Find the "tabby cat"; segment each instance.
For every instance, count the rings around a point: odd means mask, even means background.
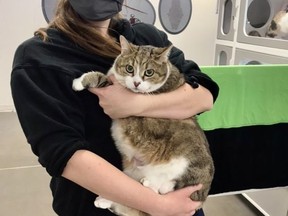
[[[270,24],[266,33],[266,37],[281,39],[285,39],[288,40],[288,3],[286,3],[278,13],[277,12]]]
[[[111,131],[116,145],[123,158],[123,167],[126,174],[140,182],[145,186],[152,188],[156,192],[162,194],[187,186],[191,185],[204,184],[201,190],[191,194],[191,199],[198,201],[205,201],[208,194],[214,173],[214,167],[208,144],[205,136],[194,117],[183,120],[137,117],[131,117],[113,120]],[[108,74],[114,74],[119,83],[134,92],[146,94],[157,94],[172,91],[184,84],[185,80],[182,73],[179,73],[178,69],[171,64],[168,58],[172,45],[165,48],[159,48],[151,46],[137,46],[129,42],[122,36],[120,35],[121,53],[116,59]],[[109,85],[107,76],[99,72],[88,72],[73,81],[73,89],[78,91],[91,87],[101,87]],[[101,197],[97,197],[95,204],[97,207],[106,208],[118,215],[137,216],[148,214],[121,205],[105,199]]]

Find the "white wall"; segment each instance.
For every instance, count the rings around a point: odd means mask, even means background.
[[[15,50],[20,43],[33,35],[34,32],[37,28],[46,24],[45,20],[42,14],[41,5],[41,0],[0,0],[0,78],[0,111],[10,111],[14,109],[10,88],[10,77],[12,65],[13,58]]]
[[[217,8],[217,0],[192,0],[192,15],[191,20],[189,24],[184,31],[179,34],[175,35],[169,35],[169,39],[174,43],[174,45],[183,50],[187,59],[192,59],[200,65],[212,65],[214,59],[215,43],[217,35],[218,15],[216,14]],[[158,8],[159,0],[149,0],[154,6],[156,11],[158,14]],[[160,29],[164,30],[161,25],[157,13],[156,21],[155,25]]]
[[[41,0],[0,0],[0,78],[0,112],[7,111],[13,111],[14,108],[10,90],[10,77],[13,58],[15,50],[20,43],[32,36],[35,30],[46,25],[46,23],[42,13],[41,4]],[[200,65],[209,65],[213,64],[214,52],[214,48],[216,37],[217,22],[216,7],[217,0],[192,0],[193,7],[192,18],[188,26],[181,34],[175,35],[169,35],[170,40],[179,48],[183,50],[187,59],[192,59]],[[151,2],[154,6],[157,13],[158,13],[158,8],[159,0],[151,0]],[[163,30],[157,15],[156,26]]]

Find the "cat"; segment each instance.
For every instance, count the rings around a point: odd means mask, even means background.
[[[202,189],[190,195],[192,200],[199,201],[205,201],[208,195],[214,174],[214,166],[207,140],[195,117],[182,120],[141,117],[131,117],[113,120],[111,129],[111,133],[117,148],[121,154],[123,161],[123,171],[128,175],[141,183],[145,186],[152,188],[155,192],[162,194],[191,185],[203,184]],[[185,83],[184,75],[178,71],[176,67],[172,65],[168,59],[172,46],[162,48],[150,46],[137,46],[129,42],[122,36],[120,36],[121,54],[116,58],[114,63],[107,75],[99,72],[89,72],[84,74],[80,77],[73,80],[73,89],[79,91],[91,87],[102,87],[110,85],[107,76],[113,74],[120,84],[136,93],[149,94],[157,94],[172,91],[178,88]],[[96,207],[106,208],[118,215],[133,216],[148,215],[148,214],[121,205],[105,199],[101,197],[97,197],[95,203]]]
[[[276,12],[276,14],[272,20],[265,35],[266,37],[279,39],[283,39],[288,40],[288,4],[287,2],[277,14]]]

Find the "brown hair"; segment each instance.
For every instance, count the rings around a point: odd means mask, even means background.
[[[52,20],[46,28],[41,28],[37,30],[34,34],[42,38],[44,41],[48,41],[47,28],[54,28],[59,30],[65,34],[75,43],[81,47],[94,54],[97,54],[106,57],[110,57],[114,58],[120,54],[120,45],[115,40],[111,40],[104,37],[93,27],[91,23],[81,18],[73,9],[70,4],[68,0],[59,0],[54,19]],[[111,19],[109,28],[113,28],[117,20],[121,17],[117,15]]]

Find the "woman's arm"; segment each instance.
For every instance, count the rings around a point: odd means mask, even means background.
[[[202,112],[209,110],[213,107],[213,97],[209,90],[199,84],[199,87],[194,89],[188,83],[172,92],[153,95],[136,94],[131,92],[120,85],[113,76],[111,78],[113,85],[103,88],[94,88],[88,89],[99,97],[100,104],[104,110],[105,113],[114,119],[119,118],[123,118],[129,116],[142,116],[159,118],[182,119],[190,117]]]
[[[212,109],[213,105],[213,98],[210,92],[204,87],[199,85],[199,88],[193,89],[189,84],[185,84],[185,85],[172,92],[151,96],[145,97],[147,96],[142,95],[142,97],[137,100],[142,101],[142,108],[138,114],[135,115],[163,118],[178,119],[184,119],[195,115],[202,112]]]
[[[190,195],[195,191],[200,189],[200,186],[189,187],[169,193],[166,195],[160,195],[148,188],[143,186],[138,182],[132,179],[106,161],[102,158],[86,150],[77,150],[68,162],[63,172],[62,176],[101,196],[105,198],[148,213],[154,216],[191,216],[194,211],[200,204],[200,202],[195,202],[190,199]]]

